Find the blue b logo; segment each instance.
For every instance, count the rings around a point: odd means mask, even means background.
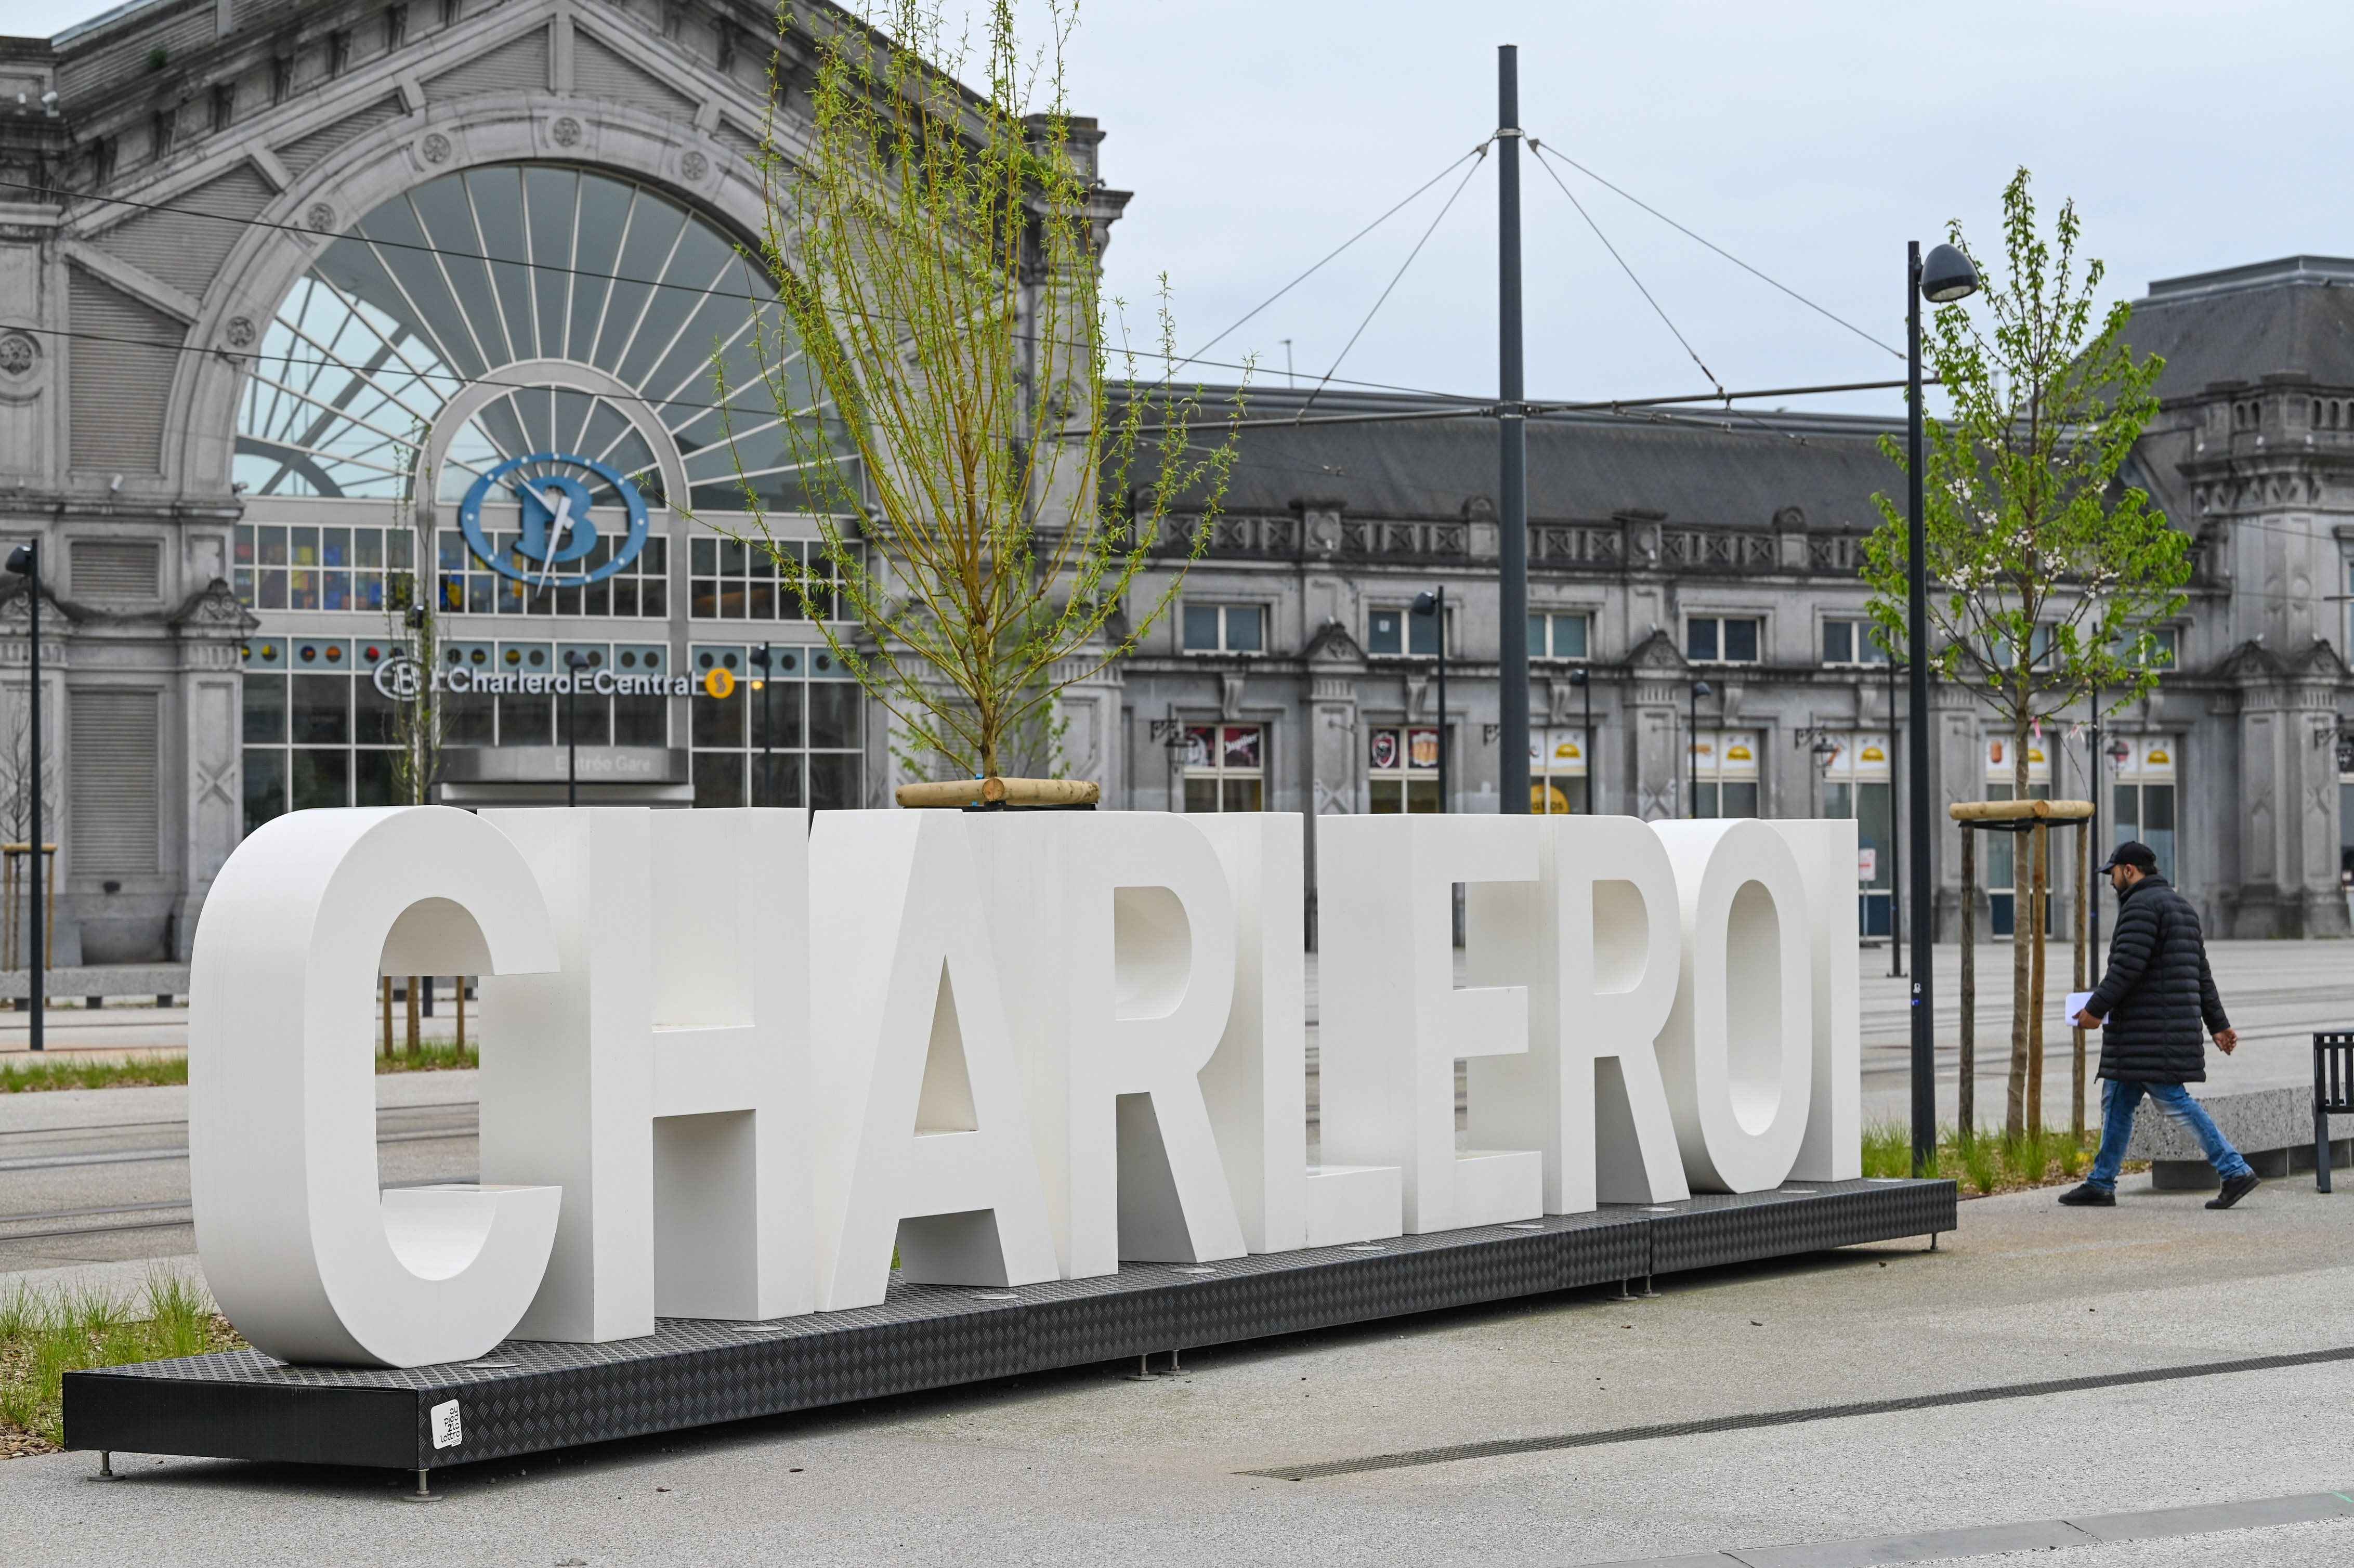
[[[531,588],[576,587],[605,579],[628,566],[641,552],[649,528],[642,497],[626,478],[604,463],[578,456],[548,452],[506,460],[480,477],[470,488],[460,508],[460,523],[470,551],[489,568]],[[604,560],[591,570],[571,569],[592,554],[604,535],[592,514],[592,493],[582,475],[599,480],[617,493],[627,515],[627,529]],[[495,489],[506,493],[520,506],[516,537],[510,550],[495,551],[482,523],[482,507]],[[525,472],[527,466],[553,471]]]

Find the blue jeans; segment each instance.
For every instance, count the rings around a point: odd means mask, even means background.
[[[2105,1080],[2103,1084],[2104,1120],[2101,1145],[2087,1181],[2102,1191],[2114,1191],[2125,1158],[2137,1107],[2145,1095],[2198,1138],[2206,1157],[2225,1182],[2251,1172],[2251,1167],[2224,1137],[2200,1104],[2180,1085]]]

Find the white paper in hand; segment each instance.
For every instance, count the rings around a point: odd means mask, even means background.
[[[2074,1021],[2087,1007],[2094,992],[2087,991],[2068,992],[2063,1002],[2063,1018],[2073,1026]]]

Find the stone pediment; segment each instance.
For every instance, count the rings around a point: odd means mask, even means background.
[[[260,621],[237,599],[226,581],[217,577],[189,596],[165,617],[167,623],[186,635],[245,637],[260,628]]]
[[[1665,629],[1654,629],[1630,653],[1627,662],[1628,667],[1639,675],[1660,676],[1679,674],[1691,668],[1690,662]]]
[[[1336,619],[1329,620],[1313,634],[1303,651],[1303,655],[1311,664],[1363,666],[1366,662],[1366,654],[1343,624]]]

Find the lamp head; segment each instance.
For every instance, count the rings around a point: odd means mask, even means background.
[[[1941,244],[1934,248],[1922,260],[1918,285],[1924,298],[1933,303],[1941,304],[1958,301],[1978,292],[1982,283],[1969,260],[1951,244]]]
[[[1703,680],[1693,683],[1691,693],[1694,697],[1705,697],[1712,695],[1712,688],[1708,682]]]
[[[10,574],[29,577],[36,571],[37,560],[35,547],[30,544],[19,544],[12,551],[6,562],[6,569]]]
[[[588,656],[578,649],[565,651],[564,662],[567,668],[577,672],[590,667],[590,662]]]
[[[1428,616],[1435,613],[1438,603],[1437,594],[1430,590],[1426,590],[1418,595],[1413,604],[1411,612],[1417,616]]]
[[[769,669],[770,664],[770,655],[768,648],[762,647],[751,651],[748,656],[750,662],[754,666],[765,671]]]
[[[1576,667],[1571,671],[1568,678],[1573,687],[1583,688],[1587,685],[1589,677],[1587,670],[1583,667]]]

